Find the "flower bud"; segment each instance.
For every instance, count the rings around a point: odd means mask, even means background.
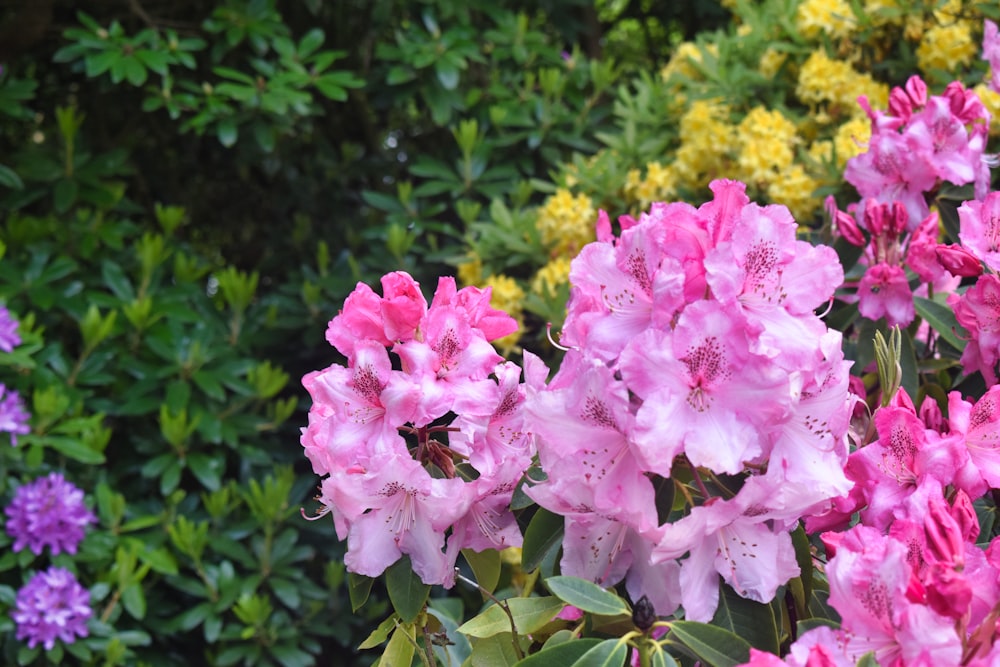
[[[867,244],[863,233],[854,218],[847,213],[838,209],[832,194],[826,198],[825,203],[826,208],[838,233],[848,242],[857,247],[863,247]]]
[[[958,525],[960,533],[963,537],[966,543],[974,543],[978,536],[980,531],[979,521],[972,502],[968,495],[962,490],[958,490],[953,501],[951,509],[951,515]]]
[[[934,249],[939,264],[954,276],[967,277],[977,277],[983,273],[982,265],[978,258],[962,247],[956,244],[949,245],[940,244]]]
[[[942,497],[936,496],[929,499],[928,512],[924,520],[924,530],[926,541],[925,557],[928,561],[935,562],[957,568],[964,567],[964,541],[962,532],[959,525],[950,513],[950,509]]]
[[[918,75],[913,75],[908,80],[905,85],[906,92],[914,107],[922,107],[926,105],[927,99],[927,86]]]
[[[653,605],[644,594],[635,604],[633,611],[632,618],[635,627],[643,632],[648,632],[655,622],[656,618],[655,610]]]

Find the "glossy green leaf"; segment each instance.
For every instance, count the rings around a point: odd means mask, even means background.
[[[733,667],[748,662],[751,645],[747,641],[730,631],[708,624],[689,621],[675,621],[670,624],[670,631],[673,637],[687,647],[701,660],[715,667]]]
[[[617,595],[602,588],[596,584],[580,578],[565,576],[553,576],[545,580],[545,584],[552,593],[564,601],[586,612],[602,615],[611,616],[631,613],[625,601]]]
[[[379,665],[383,667],[409,667],[413,659],[415,648],[415,628],[412,622],[396,627],[380,660]]]
[[[375,648],[386,641],[395,628],[398,620],[398,616],[394,614],[386,619],[374,630],[369,635],[358,647],[359,650],[365,650]]]
[[[527,572],[535,570],[550,552],[560,547],[564,533],[564,517],[553,513],[543,508],[539,508],[531,520],[525,532],[522,550],[522,569]]]
[[[352,611],[357,612],[367,601],[374,582],[373,578],[351,572],[349,572],[347,578],[349,597],[351,603]]]
[[[722,583],[720,587],[719,605],[711,623],[715,626],[722,628],[749,642],[754,648],[777,654],[780,647],[779,628],[771,605],[759,603],[742,597],[729,586]]]
[[[479,552],[469,549],[463,549],[462,553],[472,570],[478,584],[484,589],[490,593],[494,592],[499,581],[502,566],[500,554],[496,549],[489,549]]]
[[[509,631],[482,638],[471,638],[472,650],[468,660],[472,667],[512,667],[518,663],[518,656],[515,648],[513,635]]]
[[[518,663],[516,667],[573,667],[590,650],[603,641],[595,638],[584,638],[558,644],[544,649],[527,657]]]
[[[226,147],[232,147],[236,142],[238,138],[238,131],[235,122],[231,119],[225,119],[218,124],[217,131],[217,137],[221,144]]]
[[[678,667],[678,664],[675,659],[660,646],[658,644],[656,649],[651,656],[651,667]]]
[[[957,322],[953,310],[947,306],[938,302],[914,295],[914,303],[916,312],[929,326],[958,351],[963,351],[967,341],[960,335],[965,331]]]
[[[564,608],[565,604],[556,597],[542,597],[538,598],[511,598],[505,601],[513,618],[514,626],[519,634],[527,634],[535,631],[547,624]],[[487,637],[503,632],[511,632],[511,619],[499,605],[493,604],[484,611],[459,627],[457,631],[472,637]]]
[[[616,639],[607,639],[592,647],[573,663],[573,667],[623,667],[630,651],[629,643]]]
[[[404,623],[412,623],[420,613],[429,595],[430,587],[422,582],[420,578],[413,570],[410,557],[405,555],[387,569],[385,575],[387,591],[394,608]]]

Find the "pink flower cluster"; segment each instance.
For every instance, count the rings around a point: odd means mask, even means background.
[[[987,140],[990,115],[975,93],[956,81],[948,85],[942,95],[928,95],[926,84],[918,76],[912,76],[903,88],[897,87],[891,91],[888,112],[873,110],[864,95],[858,100],[871,119],[872,132],[867,151],[850,159],[843,175],[862,197],[886,204],[899,202],[906,208],[911,226],[925,219],[929,212],[926,195],[942,181],[956,185],[975,184],[977,198],[981,199],[989,188],[989,166],[983,159]]]
[[[854,512],[860,512],[860,522],[843,533],[825,532],[822,537],[829,560],[825,569],[830,585],[830,602],[843,618],[840,630],[802,636],[801,655],[828,655],[830,665],[851,665],[871,650],[880,665],[995,665],[1000,658],[1000,649],[995,645],[996,613],[1000,600],[1000,543],[995,541],[985,550],[975,545],[980,528],[971,500],[1000,485],[1000,386],[994,386],[974,405],[953,391],[949,397],[949,417],[945,419],[933,398],[926,399],[918,412],[904,391],[897,394],[890,405],[877,410],[873,417],[878,439],[850,454],[845,473],[856,484],[849,494],[833,501],[827,513],[807,519],[808,531],[847,526]],[[750,665],[813,664],[792,658],[785,664],[773,656],[756,654]]]
[[[851,488],[841,469],[847,457],[846,435],[851,407],[847,399],[848,368],[841,351],[841,334],[828,329],[813,311],[830,300],[844,275],[834,251],[796,240],[796,223],[785,207],[750,204],[743,183],[719,180],[711,184],[715,199],[697,208],[684,203],[656,204],[638,220],[621,218],[621,237],[614,237],[606,215],[599,221],[598,242],[586,246],[572,263],[569,310],[561,343],[570,347],[557,374],[544,390],[530,392],[525,409],[547,480],[525,490],[539,505],[566,517],[561,572],[612,586],[623,579],[634,600],[646,595],[661,616],[683,604],[688,619],[709,621],[717,605],[719,575],[742,596],[767,602],[779,586],[799,573],[789,533],[802,514]],[[690,511],[670,518],[656,512],[657,484],[688,495]]]
[[[347,358],[347,367],[337,364],[309,374],[302,380],[314,401],[301,440],[315,473],[324,477],[320,487],[324,513],[332,513],[339,538],[348,540],[345,563],[350,571],[376,577],[405,554],[410,556],[414,570],[425,583],[452,585],[458,552],[521,545],[521,536],[509,507],[511,495],[534,453],[522,420],[525,392],[519,367],[502,359],[489,342],[515,331],[516,323],[510,316],[489,306],[491,291],[470,287],[457,290],[452,278],[441,278],[429,308],[413,277],[398,271],[382,277],[382,297],[360,282],[327,329],[327,340]]]
[[[957,278],[981,274],[980,262],[965,247],[940,245],[938,215],[929,210],[927,197],[944,181],[957,185],[975,183],[976,198],[982,199],[988,191],[990,170],[985,150],[990,117],[978,96],[955,81],[940,96],[929,95],[924,81],[914,75],[904,87],[892,90],[888,112],[873,111],[864,96],[858,99],[872,120],[872,135],[867,151],[849,160],[844,175],[864,199],[858,204],[847,207],[853,215],[838,210],[830,197],[826,202],[837,229],[847,242],[866,249],[862,263],[867,267],[857,286],[859,314],[874,321],[884,317],[889,326],[908,326],[915,317],[913,294],[906,271],[908,267],[926,284],[938,291],[952,291],[958,284]]]

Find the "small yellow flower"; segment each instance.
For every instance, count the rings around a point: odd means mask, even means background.
[[[474,285],[478,285],[482,279],[482,264],[480,256],[473,252],[468,260],[462,263],[457,266],[457,276],[459,281],[463,286]]]
[[[737,155],[736,160],[740,179],[750,184],[762,185],[772,181],[778,173],[791,165],[794,156],[793,147],[798,142],[796,126],[778,111],[759,106],[752,109],[737,127],[736,138]]]
[[[820,199],[814,195],[814,191],[819,187],[820,183],[807,174],[803,167],[798,164],[792,164],[781,172],[779,176],[770,183],[767,188],[767,193],[770,200],[775,203],[787,206],[795,219],[804,224],[810,222],[822,203]]]
[[[568,283],[571,264],[571,259],[567,257],[556,257],[537,271],[531,282],[530,288],[532,292],[543,297],[552,298],[556,296],[561,286]]]
[[[589,197],[582,193],[575,196],[566,188],[558,188],[555,194],[549,196],[538,212],[536,226],[540,233],[543,243],[556,254],[574,255],[585,245],[595,239],[595,225],[597,214]]]
[[[847,0],[805,0],[799,5],[796,15],[796,25],[800,33],[808,39],[818,38],[822,32],[836,39],[847,38],[858,23]]]
[[[787,53],[769,47],[761,56],[758,66],[758,70],[765,78],[772,78],[776,77],[781,67],[787,59]]]
[[[995,136],[1000,135],[1000,122],[995,122],[1000,120],[1000,93],[994,91],[984,83],[976,85],[973,89],[986,108],[994,120],[990,126],[990,135]]]
[[[508,352],[512,350],[519,340],[522,334],[523,324],[523,304],[525,296],[525,292],[513,278],[501,274],[489,276],[481,287],[492,287],[491,305],[495,308],[506,312],[518,322],[518,330],[502,338],[493,342],[501,351]]]
[[[924,33],[916,52],[919,67],[926,74],[935,69],[942,69],[950,72],[959,67],[967,66],[977,54],[980,46],[973,40],[971,22],[953,20],[946,24],[932,26]]]

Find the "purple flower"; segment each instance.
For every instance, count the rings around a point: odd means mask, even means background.
[[[19,325],[18,321],[13,319],[6,307],[0,306],[0,349],[8,353],[12,352],[14,347],[18,346],[22,342],[21,338],[17,332]]]
[[[53,556],[65,551],[74,555],[88,525],[97,521],[95,515],[85,506],[83,492],[58,473],[51,473],[17,489],[15,496],[5,510],[7,515],[6,530],[15,540],[13,551],[20,551],[27,545],[36,555],[40,554],[45,545],[49,545]]]
[[[26,410],[22,399],[16,391],[7,389],[5,385],[0,382],[0,432],[11,432],[11,446],[17,446],[17,435],[30,433],[28,422],[30,415]]]
[[[79,583],[73,574],[66,569],[53,566],[45,571],[37,573],[17,593],[16,606],[11,615],[17,626],[16,638],[20,640],[27,640],[30,649],[41,643],[47,651],[53,648],[57,638],[66,643],[73,643],[77,637],[88,636],[87,621],[92,615],[89,593]]]

